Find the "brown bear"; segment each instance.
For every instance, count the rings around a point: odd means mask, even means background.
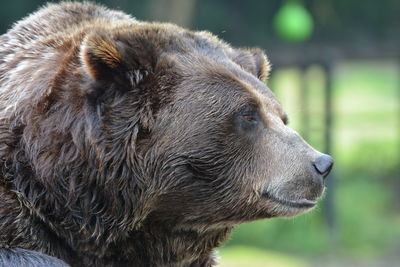
[[[0,39],[0,266],[214,266],[213,248],[218,247],[235,225],[259,219],[297,215],[314,207],[324,188],[323,181],[332,166],[332,158],[316,151],[287,126],[287,118],[279,102],[265,84],[270,65],[261,49],[234,49],[208,32],[193,32],[171,24],[140,22],[123,13],[88,3],[63,3],[48,5],[19,22]]]

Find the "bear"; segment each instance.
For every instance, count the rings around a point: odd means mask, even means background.
[[[0,266],[92,266],[96,267],[131,266],[212,266],[216,264],[214,250],[227,238],[234,227],[245,222],[276,217],[290,217],[311,210],[324,192],[324,180],[332,168],[333,159],[311,147],[293,130],[287,126],[288,118],[280,103],[265,83],[271,67],[265,53],[260,48],[234,48],[207,31],[191,31],[172,24],[139,21],[120,11],[114,11],[93,3],[64,2],[45,6],[17,23],[0,39]]]

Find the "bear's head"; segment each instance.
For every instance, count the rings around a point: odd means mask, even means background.
[[[108,240],[146,224],[161,224],[167,227],[190,228],[214,228],[232,226],[242,222],[265,218],[296,215],[311,209],[324,191],[324,179],[332,167],[332,159],[309,146],[298,134],[287,126],[287,117],[281,105],[265,83],[270,67],[265,55],[260,49],[234,49],[207,32],[193,32],[168,24],[130,22],[125,25],[90,25],[65,39],[46,43],[58,51],[48,65],[40,66],[35,78],[37,90],[28,90],[27,105],[20,104],[16,125],[23,124],[25,129],[17,128],[12,131],[22,136],[18,144],[24,152],[11,153],[13,173],[17,174],[14,182],[16,190],[22,193],[34,206],[37,214],[56,225],[63,225],[59,232],[71,229],[96,240],[106,232],[111,236]],[[30,109],[37,102],[36,112]]]
[[[297,215],[313,208],[324,190],[324,180],[332,166],[332,159],[309,146],[296,132],[287,126],[288,118],[279,102],[265,83],[270,68],[268,60],[260,49],[233,49],[207,32],[192,32],[167,24],[139,24],[129,29],[93,32],[85,35],[80,50],[81,67],[86,76],[86,104],[92,109],[93,125],[98,139],[107,140],[97,144],[104,155],[100,163],[114,171],[113,175],[131,179],[135,189],[125,194],[138,194],[131,205],[153,220],[181,226],[207,226],[230,225],[262,218]]]

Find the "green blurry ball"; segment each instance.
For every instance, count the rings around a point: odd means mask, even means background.
[[[313,29],[313,21],[311,16],[307,10],[297,1],[287,1],[281,8],[276,15],[274,19],[274,24],[276,32],[284,39],[291,42],[301,42],[307,40],[311,36]]]

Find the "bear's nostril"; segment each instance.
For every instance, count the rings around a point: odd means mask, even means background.
[[[313,164],[313,165],[317,172],[325,177],[327,176],[332,168],[333,164],[333,158],[328,155],[322,154],[324,155],[319,156]]]

